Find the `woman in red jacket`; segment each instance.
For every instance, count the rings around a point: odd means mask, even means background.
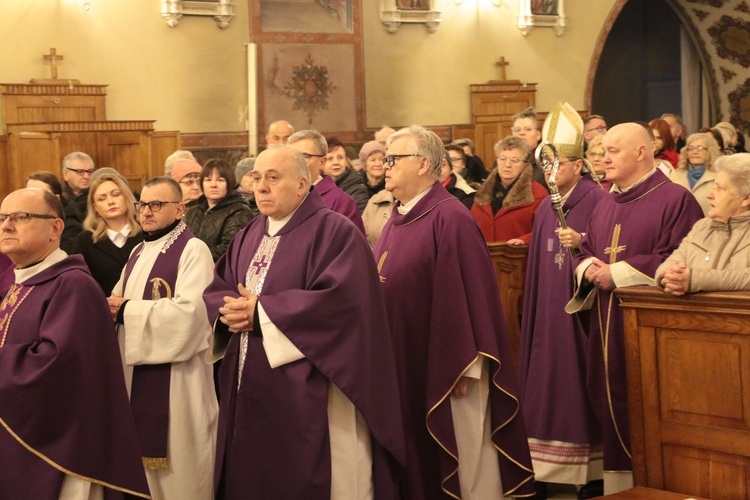
[[[534,215],[539,204],[548,194],[543,186],[532,179],[532,167],[528,161],[529,147],[525,141],[516,137],[508,136],[496,143],[494,149],[497,159],[497,166],[477,191],[471,211],[487,242],[502,241],[517,245],[524,244],[528,245],[530,240]]]

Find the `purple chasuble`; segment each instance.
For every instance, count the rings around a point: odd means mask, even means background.
[[[530,244],[524,296],[519,372],[520,397],[529,438],[585,445],[581,451],[585,456],[563,456],[551,464],[571,465],[570,459],[589,461],[589,446],[601,445],[601,434],[596,424],[586,388],[587,366],[587,332],[581,324],[587,320],[588,310],[574,316],[565,312],[565,306],[574,292],[570,254],[560,243],[555,231],[559,226],[556,210],[552,207],[551,198],[547,197],[541,203],[535,217]],[[608,194],[585,174],[578,182],[563,206],[568,227],[580,233],[585,232],[588,221],[599,201]],[[536,452],[552,454],[551,450],[538,450],[531,444],[531,453],[535,460],[543,460]]]
[[[247,270],[265,233],[267,217],[262,214],[236,235],[225,255],[217,262],[214,280],[204,293],[210,323],[216,325],[215,342],[227,345],[219,376],[222,396],[220,408],[215,475],[217,498],[234,499],[259,498],[295,498],[331,500],[331,459],[327,412],[330,382],[340,389],[362,415],[371,433],[374,496],[377,500],[398,498],[397,479],[405,462],[395,366],[385,311],[372,254],[364,236],[342,215],[329,210],[316,190],[312,190],[289,221],[276,235],[280,238],[258,299],[272,321],[306,357],[271,369],[257,331],[248,336],[248,345],[241,383],[238,390],[238,356],[240,335],[232,334],[217,319],[224,296],[238,297],[237,283],[245,283]]]
[[[407,446],[407,498],[414,500],[460,497],[460,486],[457,472],[459,457],[454,431],[449,394],[465,370],[481,355],[488,359],[490,379],[489,403],[493,444],[497,447],[501,478],[505,495],[530,495],[535,491],[526,433],[517,398],[517,387],[494,270],[484,239],[473,217],[463,204],[436,182],[428,193],[404,216],[395,208],[374,250],[382,284],[396,356]]]
[[[133,367],[130,402],[138,433],[144,467],[152,470],[167,469],[167,448],[171,370],[171,362],[154,365],[138,365]],[[152,286],[146,286],[143,292],[142,300],[158,300],[162,298],[172,298],[176,282],[180,258],[189,240],[194,237],[184,222],[180,222],[170,233],[152,267],[147,282]],[[144,244],[142,241],[134,250],[125,266],[124,278],[122,290],[126,290],[127,282],[132,271],[142,252]]]
[[[129,406],[115,330],[103,291],[91,276],[81,256],[71,256],[53,265],[10,289],[0,307],[0,498],[58,499],[65,473],[104,486],[105,498],[124,498],[128,495],[147,498],[149,490],[140,458],[135,428]]]
[[[15,276],[13,271],[16,266],[5,254],[0,254],[0,298],[4,297],[6,292],[15,281]]]
[[[702,210],[692,194],[683,187],[671,182],[659,169],[643,182],[625,193],[609,193],[597,206],[592,215],[579,248],[580,252],[573,262],[573,270],[586,258],[595,257],[606,263],[624,262],[636,271],[648,277],[653,277],[656,269],[677,247],[696,221],[703,217]],[[623,318],[619,303],[612,292],[595,289],[596,299],[593,305],[588,336],[588,357],[589,363],[588,386],[595,414],[603,433],[604,471],[628,471],[632,469],[628,419],[626,363]]]
[[[313,187],[317,190],[323,199],[326,207],[333,211],[341,214],[350,219],[363,234],[366,234],[363,222],[355,201],[352,197],[336,185],[334,179],[329,176],[323,176],[322,180]]]

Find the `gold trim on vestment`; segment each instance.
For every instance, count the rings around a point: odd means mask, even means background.
[[[643,273],[626,262],[624,261],[620,261],[622,262],[626,265],[634,272],[642,276],[652,283],[654,283],[654,278]]]
[[[651,192],[659,187],[664,184],[665,184],[672,181],[666,180],[665,181],[653,187],[653,188],[632,200],[625,202],[620,203],[615,200],[616,203],[620,205],[624,205],[632,203],[639,200],[645,196],[651,193]]]
[[[142,457],[143,467],[149,470],[162,470],[168,468],[167,457],[159,457],[155,458],[149,457]]]
[[[400,224],[396,227],[403,227],[415,222],[423,217],[433,210],[438,205],[444,202],[448,201],[452,201],[451,198],[455,200],[456,198],[452,196],[449,198],[444,199],[438,201],[432,206],[413,220],[402,224]],[[404,214],[407,215],[409,214]]]
[[[13,284],[0,305],[0,310],[5,310],[8,306],[13,307],[12,311],[0,320],[0,332],[2,332],[2,336],[0,339],[0,348],[4,347],[12,318],[15,313],[34,288],[34,286],[29,287],[28,291],[18,301],[18,296],[24,285]]]
[[[498,375],[502,367],[500,360],[489,354],[478,350],[477,357],[464,368],[445,394],[440,399],[427,413],[425,423],[427,429],[433,439],[456,463],[456,468],[441,481],[441,489],[448,495],[458,500],[461,499],[445,489],[444,485],[451,478],[458,473],[459,458],[452,454],[435,435],[430,428],[429,422],[429,418],[436,408],[442,404],[445,400],[451,394],[457,383],[471,367],[473,364],[479,360],[480,355],[496,362],[498,367],[494,372],[490,379],[493,385],[500,391],[515,401],[515,411],[507,420],[491,431],[490,436],[490,440],[494,448],[511,462],[523,470],[532,474],[524,480],[508,490],[503,492],[504,496],[512,493],[533,478],[533,470],[522,465],[495,444],[493,438],[497,432],[504,427],[518,416],[520,408],[520,404],[517,398],[511,394],[494,382],[496,374]],[[498,471],[500,475],[502,480],[502,474]],[[490,411],[490,419],[492,414]]]
[[[608,353],[610,327],[612,311],[613,297],[612,291],[609,298],[606,323],[606,329],[603,329],[601,314],[601,308],[599,308],[600,313],[599,317],[600,329],[603,333],[604,355],[605,381],[610,417],[613,423],[614,428],[621,446],[629,458],[633,459],[623,440],[613,408],[610,386],[610,379]]]
[[[125,488],[119,487],[103,481],[88,477],[75,473],[61,466],[40,452],[36,450],[29,445],[9,427],[9,426],[0,416],[0,423],[10,434],[16,440],[26,449],[43,460],[56,469],[67,475],[109,488],[118,491],[130,494],[142,498],[151,499],[151,496],[133,491]]]

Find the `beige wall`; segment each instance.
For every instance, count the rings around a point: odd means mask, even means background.
[[[244,43],[249,41],[248,2],[236,0],[236,17],[227,30],[220,30],[210,17],[184,17],[177,28],[169,28],[159,14],[159,0],[90,0],[92,14],[83,13],[83,0],[27,0],[4,2],[0,24],[0,83],[26,82],[31,78],[48,78],[51,73],[40,57],[54,46],[66,59],[59,65],[59,78],[79,78],[83,83],[109,84],[108,119],[155,119],[157,129],[192,132],[246,131],[246,63]],[[595,42],[615,0],[567,0],[568,28],[563,37],[556,37],[550,28],[535,28],[525,38],[516,27],[517,0],[502,0],[501,7],[493,7],[488,0],[464,0],[460,6],[452,0],[435,0],[444,20],[435,34],[428,34],[423,25],[403,25],[396,34],[388,34],[379,20],[379,0],[363,0],[367,126],[422,124],[439,125],[470,122],[468,85],[500,77],[495,62],[502,56],[509,60],[508,77],[538,83],[537,108],[548,111],[558,100],[567,100],[578,109],[583,109],[585,82]]]
[[[49,66],[42,63],[42,56],[53,46],[65,59],[59,65],[58,78],[77,78],[83,83],[108,85],[108,120],[155,119],[157,129],[187,132],[223,131],[241,131],[246,129],[246,60],[244,44],[249,38],[248,4],[241,0],[235,6],[236,17],[226,30],[220,30],[212,18],[185,16],[176,28],[169,28],[159,13],[159,0],[89,0],[93,11],[87,15],[82,8],[83,0],[25,0],[3,2],[0,24],[0,83],[28,83],[29,78],[50,78]]]
[[[382,124],[405,125],[412,123],[431,125],[470,122],[469,85],[501,78],[495,63],[502,55],[511,63],[507,70],[507,78],[537,83],[537,109],[547,111],[559,100],[569,101],[576,109],[584,109],[584,91],[589,66],[601,28],[616,0],[566,0],[567,30],[563,37],[557,37],[551,28],[534,28],[525,38],[516,27],[518,8],[518,0],[501,0],[501,7],[495,7],[487,0],[464,0],[459,6],[452,0],[435,0],[443,21],[434,34],[429,34],[423,25],[402,25],[395,34],[388,34],[379,20],[379,0],[363,0],[366,90],[367,94],[367,127],[376,127]]]

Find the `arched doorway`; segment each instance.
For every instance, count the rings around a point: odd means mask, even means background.
[[[615,4],[610,19],[605,25],[599,39],[601,46],[592,62],[586,100],[592,113],[603,115],[610,124],[628,121],[647,121],[667,112],[682,115],[688,130],[696,130],[705,124],[712,123],[714,116],[713,96],[705,82],[703,64],[689,33],[678,14],[668,0],[620,0]]]

